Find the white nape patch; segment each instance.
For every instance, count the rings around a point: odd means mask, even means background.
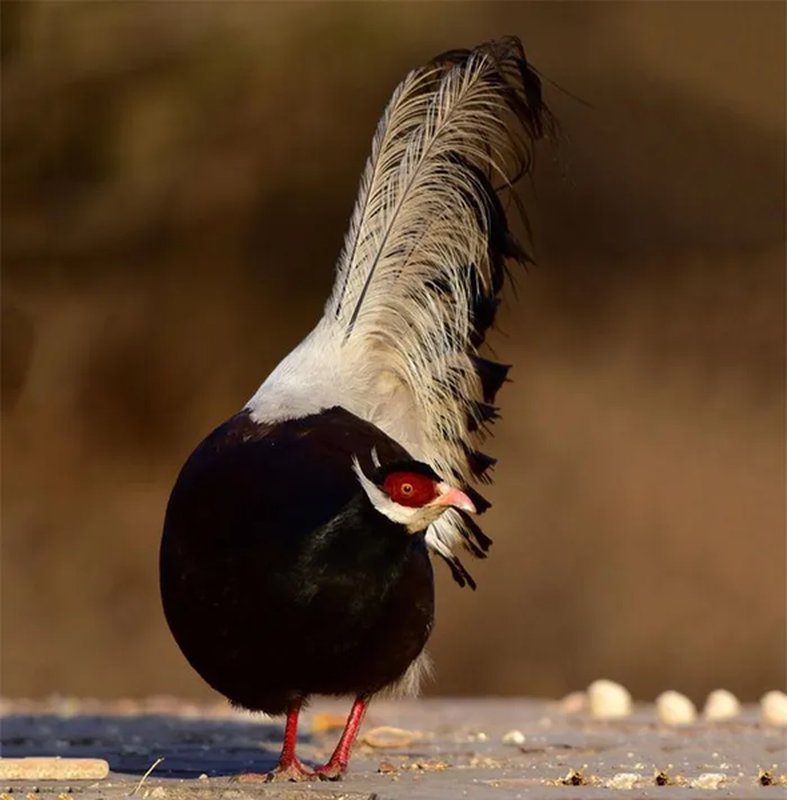
[[[341,361],[338,357],[336,339],[324,317],[316,328],[291,351],[269,375],[246,405],[253,420],[259,423],[270,423],[306,417],[337,405],[347,407],[346,398],[341,395],[352,393],[352,387],[345,387],[339,375]]]
[[[378,350],[363,340],[353,339],[342,341],[342,331],[333,320],[324,316],[316,327],[273,370],[245,406],[254,421],[260,423],[273,423],[306,417],[337,406],[375,425],[401,445],[416,458],[422,457],[422,436],[410,393],[403,381],[384,366],[385,359]]]

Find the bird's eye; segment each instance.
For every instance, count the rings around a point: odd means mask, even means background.
[[[425,505],[433,500],[437,494],[435,481],[428,477],[416,473],[404,472],[394,473],[387,476],[384,482],[384,489],[394,502],[411,507],[419,507]]]

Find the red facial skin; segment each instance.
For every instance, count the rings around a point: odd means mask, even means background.
[[[409,507],[423,507],[432,501],[438,496],[437,485],[435,481],[421,474],[408,472],[398,472],[387,475],[382,486],[392,500],[398,504]]]

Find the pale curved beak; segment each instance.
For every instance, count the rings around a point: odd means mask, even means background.
[[[427,505],[432,506],[447,506],[456,508],[473,514],[477,513],[475,505],[469,497],[462,491],[444,482],[437,484],[437,489],[439,493],[438,497]]]

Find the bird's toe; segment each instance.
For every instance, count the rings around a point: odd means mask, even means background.
[[[232,780],[242,782],[263,782],[267,783],[278,782],[301,782],[314,780],[316,777],[315,771],[306,766],[299,759],[294,759],[286,764],[280,764],[272,770],[266,773],[243,773],[234,777]]]
[[[335,782],[343,780],[345,771],[346,770],[342,766],[328,764],[315,770],[316,776],[322,781],[328,781]]]

